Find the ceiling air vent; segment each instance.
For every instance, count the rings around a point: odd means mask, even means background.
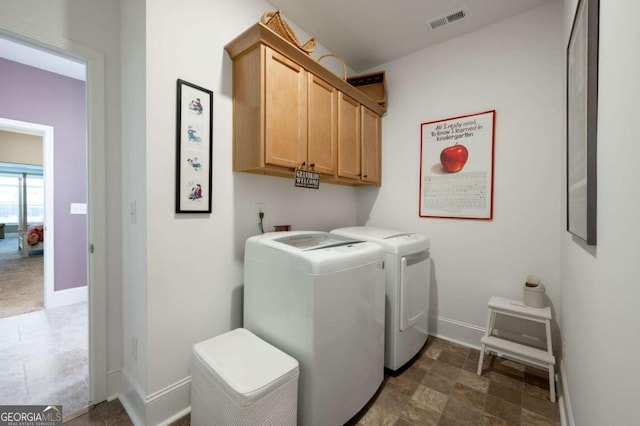
[[[466,16],[466,12],[463,10],[460,10],[453,12],[443,16],[427,20],[428,25],[431,29],[435,29],[459,20]]]

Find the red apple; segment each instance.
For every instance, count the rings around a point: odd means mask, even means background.
[[[468,158],[468,151],[466,147],[462,145],[457,144],[444,148],[441,153],[440,158],[441,163],[444,171],[451,173],[459,172],[464,166]]]

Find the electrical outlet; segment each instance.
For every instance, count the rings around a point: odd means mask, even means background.
[[[264,213],[265,212],[266,204],[265,202],[257,202],[256,201],[255,206],[256,215],[260,213]]]

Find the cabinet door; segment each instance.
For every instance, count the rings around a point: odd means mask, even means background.
[[[338,176],[353,179],[360,179],[360,130],[360,104],[356,101],[339,91],[338,112]]]
[[[317,172],[331,175],[335,174],[337,128],[337,115],[336,111],[337,95],[337,90],[331,85],[314,75],[309,73],[308,106],[308,164],[309,168]]]
[[[265,164],[288,167],[299,167],[307,158],[307,143],[306,139],[307,131],[307,95],[306,72],[302,67],[277,52],[267,48],[265,58],[265,100],[264,104],[265,112]]]
[[[377,184],[381,184],[381,120],[380,116],[362,105],[361,109],[362,143],[362,181],[370,183]]]

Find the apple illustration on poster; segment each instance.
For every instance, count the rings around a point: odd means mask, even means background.
[[[451,173],[455,173],[460,171],[464,166],[468,158],[468,152],[467,148],[463,145],[456,144],[445,148],[441,151],[440,157],[440,161],[442,165],[444,171]]]

